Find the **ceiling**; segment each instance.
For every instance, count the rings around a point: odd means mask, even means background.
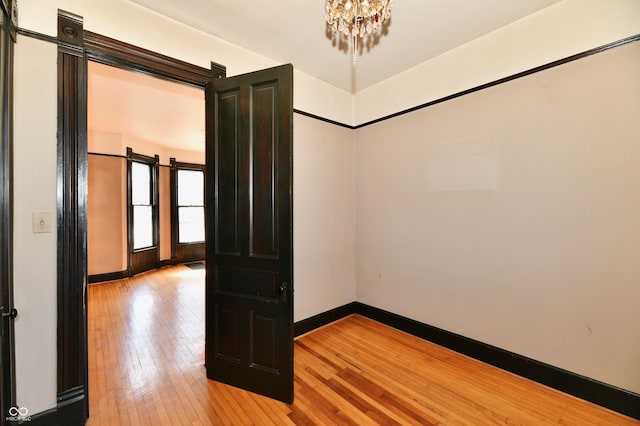
[[[539,10],[561,0],[395,0],[389,23],[381,36],[362,52],[356,67],[352,67],[349,45],[333,43],[324,18],[324,0],[280,0],[271,2],[252,0],[128,0],[146,8],[282,63],[291,63],[299,70],[335,86],[354,93]],[[199,151],[204,149],[204,94],[202,90],[90,62],[89,71],[89,130],[121,134],[166,146]],[[211,60],[216,61],[214,51]]]
[[[352,70],[350,49],[347,44],[332,44],[331,33],[324,19],[325,0],[285,0],[269,1],[247,0],[129,0],[135,3],[180,22],[270,58],[280,63],[292,63],[297,69],[333,85],[354,93],[481,36],[542,9],[561,0],[394,0],[390,21],[383,34],[360,56],[356,67]]]
[[[111,133],[117,134],[167,147],[178,148],[191,151],[203,151],[205,136],[205,115],[204,90],[190,86],[171,82],[142,74],[123,70],[90,61],[88,69],[88,131]]]

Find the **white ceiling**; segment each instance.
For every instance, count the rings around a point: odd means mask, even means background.
[[[436,56],[553,4],[561,0],[394,0],[390,22],[384,33],[368,51],[364,51],[352,73],[351,51],[333,45],[330,31],[324,19],[325,0],[285,0],[269,1],[247,0],[130,0],[133,2],[173,19],[282,63],[292,63],[297,69],[331,84],[354,93]]]
[[[347,91],[356,92],[548,6],[561,0],[395,0],[389,24],[382,36],[362,53],[355,68],[351,66],[351,53],[344,45],[334,44],[324,18],[324,0],[279,0],[275,1],[239,0],[129,0],[163,15],[282,63],[291,63],[299,70]],[[204,95],[202,90],[97,64],[91,63],[89,69],[89,130],[116,133],[169,146],[190,150],[202,150],[204,146]]]

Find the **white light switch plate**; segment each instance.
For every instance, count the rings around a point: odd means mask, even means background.
[[[51,216],[51,212],[35,212],[32,214],[33,222],[33,233],[52,233]]]

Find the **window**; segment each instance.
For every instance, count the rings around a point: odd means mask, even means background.
[[[133,249],[135,250],[152,247],[154,246],[153,229],[153,209],[152,186],[152,167],[148,164],[133,161],[131,165],[131,183],[133,218]]]
[[[171,170],[170,178],[171,194],[171,260],[176,263],[202,260],[206,259],[205,230],[205,165],[194,163],[177,162],[174,157],[170,158]]]
[[[204,211],[204,171],[200,170],[177,169],[177,198],[178,220],[178,242],[181,244],[188,243],[203,242],[205,238]]]
[[[159,254],[159,210],[158,201],[159,197],[158,190],[159,157],[157,155],[153,157],[134,153],[131,148],[127,148],[127,173],[128,189],[127,193],[128,215],[128,227],[129,267],[136,271],[152,269],[155,265],[157,254]],[[150,264],[143,267],[141,263],[148,262]],[[140,260],[144,258],[144,262]]]

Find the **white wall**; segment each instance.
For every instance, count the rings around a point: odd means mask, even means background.
[[[353,136],[351,130],[322,122],[299,114],[294,114],[294,178],[293,182],[294,222],[294,275],[295,289],[294,320],[298,321],[348,303],[355,301],[355,232],[353,148]]]
[[[54,407],[56,403],[56,326],[57,322],[56,307],[57,292],[56,281],[56,188],[57,76],[56,72],[57,46],[18,36],[15,58],[14,145],[14,301],[19,314],[15,322],[17,397],[18,404],[27,408],[32,414]],[[52,233],[32,234],[32,212],[50,212],[52,221]]]
[[[638,393],[640,389],[640,308],[640,166],[640,43],[635,43],[357,130],[355,134],[357,300],[362,302]]]
[[[640,0],[564,0],[540,11],[414,67],[402,73],[359,92],[354,96],[354,123],[361,124],[508,76],[640,33]]]

